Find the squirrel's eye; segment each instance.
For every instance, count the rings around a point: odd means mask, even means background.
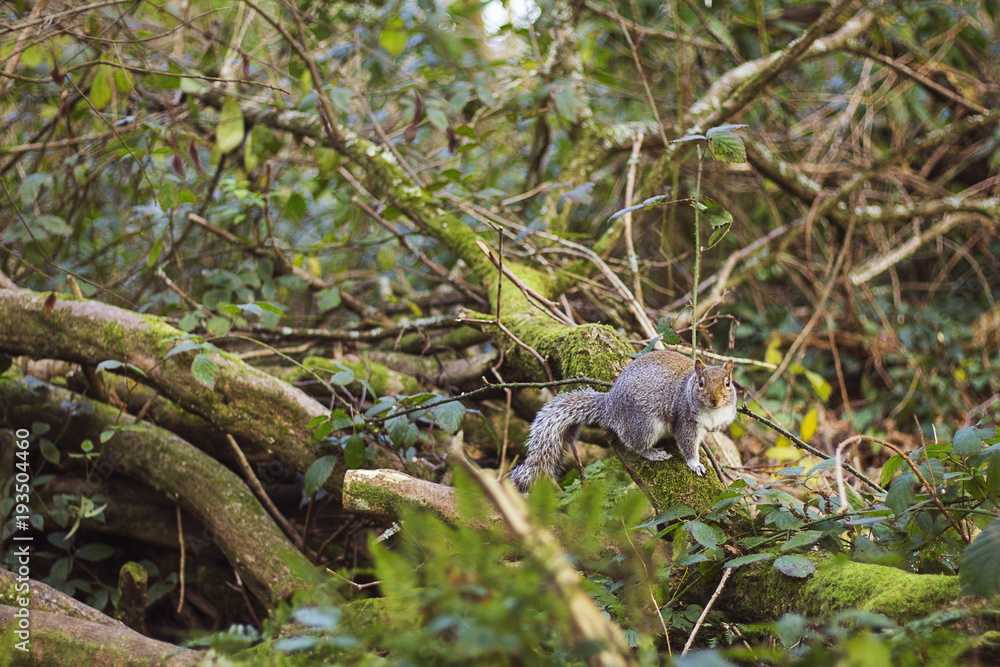
[[[705,387],[705,383],[703,378],[699,378],[698,385],[699,383],[699,387],[703,389]]]
[[[725,382],[725,386],[728,387],[732,386],[731,385],[731,380],[730,378],[726,378]]]

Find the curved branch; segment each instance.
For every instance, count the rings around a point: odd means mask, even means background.
[[[232,472],[210,457],[180,438],[155,426],[142,424],[138,430],[120,430],[100,447],[100,464],[93,473],[99,479],[121,474],[134,478],[176,500],[202,522],[203,529],[195,535],[189,535],[187,548],[198,551],[213,542],[218,545],[252,593],[270,609],[307,585],[294,572],[307,571],[312,565],[288,540],[243,482]],[[6,408],[5,417],[17,428],[29,428],[34,421],[45,418],[54,423],[67,422],[74,437],[100,442],[102,433],[117,426],[137,425],[134,419],[107,405],[91,401],[69,391],[38,382],[17,381],[7,375],[0,378],[0,395]]]

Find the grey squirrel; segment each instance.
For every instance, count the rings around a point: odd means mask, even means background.
[[[737,398],[732,379],[733,363],[730,359],[723,365],[706,365],[701,361],[673,351],[653,351],[636,358],[625,367],[609,391],[601,393],[588,388],[564,393],[549,402],[539,411],[530,427],[526,458],[510,472],[510,479],[522,493],[541,475],[556,476],[562,466],[565,455],[577,438],[583,424],[599,423],[613,430],[624,445],[650,461],[668,460],[672,455],[653,447],[659,440],[672,433],[690,469],[700,477],[706,470],[699,460],[699,446],[705,433],[724,430],[736,418]]]

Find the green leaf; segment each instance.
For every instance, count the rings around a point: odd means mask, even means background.
[[[343,113],[350,113],[350,105],[352,97],[352,93],[348,89],[340,87],[335,87],[330,90],[330,99],[334,105]]]
[[[238,101],[233,97],[227,97],[222,107],[216,132],[216,145],[221,154],[226,154],[237,148],[243,141],[245,134],[244,118]]]
[[[814,390],[821,399],[824,402],[828,400],[832,392],[832,386],[820,375],[812,371],[804,369],[804,373]]]
[[[255,305],[265,312],[280,316],[284,316],[284,312],[281,307],[277,306],[277,305],[261,301],[263,302],[257,302]]]
[[[710,132],[708,135],[709,152],[714,159],[726,163],[743,163],[747,162],[747,153],[742,138],[731,132],[721,132],[713,134]]]
[[[45,438],[40,439],[40,451],[45,459],[54,464],[58,465],[60,460],[60,451],[52,442]]]
[[[124,366],[123,362],[111,359],[100,362],[96,367],[96,370],[100,371],[104,370],[108,370],[120,368]]]
[[[219,316],[213,316],[206,322],[205,326],[209,333],[215,336],[221,336],[229,332],[232,326],[232,322],[227,318]]]
[[[334,374],[330,377],[329,382],[336,385],[341,386],[349,384],[355,380],[355,375],[353,370],[341,366],[342,370]]]
[[[700,544],[707,549],[714,549],[717,545],[717,537],[715,531],[701,521],[694,520],[686,523],[683,529],[690,532],[693,538]]]
[[[20,191],[21,205],[26,206],[32,204],[43,187],[52,187],[53,181],[51,174],[45,173],[35,173],[27,176],[22,180]]]
[[[408,32],[402,18],[397,16],[388,21],[382,31],[379,37],[379,44],[394,58],[398,57],[405,49],[408,37]]]
[[[989,597],[1000,594],[1000,517],[987,525],[983,530],[963,552],[959,575],[963,594],[979,595]]]
[[[317,294],[318,300],[318,307],[321,313],[336,309],[340,305],[342,301],[339,289],[335,288],[329,288],[321,291]]]
[[[723,568],[728,569],[733,569],[756,562],[766,560],[773,557],[773,554],[768,552],[762,552],[760,553],[738,557],[727,561]]]
[[[175,355],[192,350],[201,349],[202,344],[200,342],[193,340],[187,340],[178,344],[167,353],[165,358],[169,358]],[[108,361],[102,363],[102,365],[110,363],[112,362]],[[100,369],[101,365],[97,368]],[[120,364],[120,362],[114,362]]]
[[[729,211],[713,200],[707,197],[703,197],[698,208],[702,211],[706,219],[713,228],[728,228],[732,223],[734,219],[732,215]]]
[[[393,248],[389,245],[384,244],[379,247],[377,254],[377,261],[381,270],[386,271],[392,270],[396,265],[396,254]]]
[[[106,559],[115,553],[115,548],[104,544],[96,543],[89,543],[77,550],[74,554],[76,558],[92,562],[98,562]]]
[[[883,466],[880,479],[881,486],[886,487],[903,464],[904,460],[902,456],[898,454],[894,454]]]
[[[746,124],[724,124],[726,125],[717,126],[710,129],[706,132],[706,136],[708,139],[721,133],[730,133],[734,130],[750,127]]]
[[[72,229],[60,216],[45,214],[40,214],[35,216],[33,222],[35,226],[54,235],[67,235],[72,233]]]
[[[295,222],[300,222],[308,209],[308,204],[305,198],[300,193],[291,193],[288,198],[282,210],[282,215],[287,218]]]
[[[428,121],[437,129],[442,132],[447,130],[449,124],[447,116],[441,109],[434,106],[427,106],[425,111]]]
[[[788,551],[811,545],[823,537],[823,531],[807,530],[794,536],[781,545],[780,551]]]
[[[330,422],[332,423],[335,430],[340,430],[351,426],[355,423],[353,418],[344,410],[340,408],[335,409],[330,417]]]
[[[324,630],[332,630],[336,628],[339,622],[341,615],[340,609],[333,607],[328,607],[323,609],[319,609],[312,607],[306,607],[296,610],[293,615],[296,621],[306,626],[313,628],[318,628]]]
[[[399,446],[405,444],[410,425],[410,423],[405,416],[397,416],[386,421],[385,426],[394,445]]]
[[[323,440],[333,429],[333,425],[330,421],[326,420],[317,425],[313,433],[313,437],[317,440]]]
[[[161,239],[157,239],[154,243],[147,257],[146,262],[147,268],[152,268],[158,261],[163,249],[163,242]]]
[[[307,470],[304,477],[304,492],[307,497],[311,497],[329,478],[337,461],[337,456],[333,455],[328,455],[320,458],[313,462]]]
[[[98,110],[102,110],[106,108],[112,99],[112,77],[111,70],[108,66],[98,65],[96,69],[89,93],[88,101]]]
[[[995,451],[990,456],[987,468],[986,480],[987,494],[994,504],[1000,502],[1000,451]]]
[[[963,428],[956,432],[952,440],[952,452],[955,456],[966,457],[979,453],[982,449],[983,441],[988,438],[992,438],[995,433],[996,429],[992,427],[986,428],[974,426],[969,426]]]
[[[199,353],[194,357],[191,367],[191,371],[197,381],[208,388],[213,389],[219,373],[219,368],[211,358],[206,353]]]
[[[668,204],[671,203],[667,195],[656,195],[645,200],[640,204],[628,207],[620,210],[616,212],[608,218],[608,222],[622,216],[631,211],[650,209],[658,205]]]
[[[894,481],[891,486],[886,496],[885,504],[892,510],[894,514],[898,516],[910,508],[914,495],[914,491],[909,476],[904,475]]]
[[[671,141],[670,143],[681,143],[695,141],[703,141],[707,139],[707,137],[703,135],[697,134],[690,135],[686,135],[677,139]]]
[[[433,410],[435,420],[440,427],[452,435],[461,428],[464,418],[466,410],[463,404],[458,401],[454,401],[436,406]]]
[[[362,468],[367,458],[367,454],[364,439],[359,435],[356,434],[349,437],[344,445],[344,451],[345,461],[349,468],[354,469]]]
[[[794,555],[787,555],[779,558],[774,561],[773,566],[785,575],[797,578],[806,578],[815,572],[815,564],[806,557]]]
[[[567,82],[562,85],[553,96],[554,103],[558,114],[571,123],[576,123],[583,105],[576,92],[576,87]]]
[[[808,442],[815,434],[818,426],[818,410],[815,408],[811,408],[803,418],[800,427],[800,438],[804,441]]]

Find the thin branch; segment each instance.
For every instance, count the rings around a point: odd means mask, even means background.
[[[696,622],[682,651],[682,656],[687,654],[700,628],[712,607],[714,603],[721,593],[729,577],[736,568],[726,568],[716,589],[709,601],[705,606]]]

